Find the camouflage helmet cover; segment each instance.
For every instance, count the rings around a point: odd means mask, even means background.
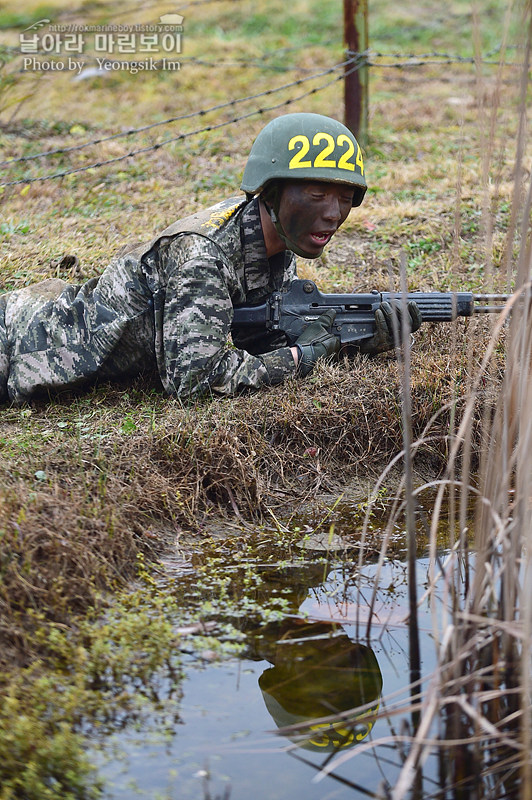
[[[258,194],[271,181],[281,179],[298,179],[346,184],[354,188],[353,206],[360,206],[367,188],[361,150],[355,137],[346,126],[334,119],[314,113],[293,113],[276,118],[265,126],[253,143],[243,175],[241,189],[248,194]]]

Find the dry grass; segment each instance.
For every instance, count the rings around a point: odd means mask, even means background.
[[[186,541],[187,532],[201,532],[212,520],[224,515],[259,522],[269,507],[282,516],[294,505],[315,504],[320,495],[341,494],[344,481],[370,477],[402,448],[400,417],[400,381],[396,360],[390,357],[321,367],[306,383],[295,381],[260,394],[228,400],[212,400],[187,409],[139,382],[126,394],[102,386],[86,398],[64,398],[62,403],[4,412],[4,452],[0,457],[3,513],[2,584],[0,595],[3,641],[25,650],[24,626],[33,621],[25,615],[30,608],[62,622],[96,601],[97,594],[134,577],[138,551],[155,556],[173,540]],[[432,363],[431,380],[427,382],[426,359],[442,329],[425,330],[414,358],[412,385],[412,424],[415,437],[423,441],[417,456],[419,467],[434,474],[443,470],[451,442],[451,418],[460,414],[469,380],[465,360],[459,375],[456,369],[456,353],[440,351]],[[477,441],[483,404],[494,405],[499,379],[485,386],[475,414]],[[479,324],[475,337],[479,357],[486,332]],[[430,436],[423,435],[430,421]]]
[[[0,634],[3,658],[27,661],[36,655],[33,631],[46,619],[64,624],[135,575],[137,553],[155,556],[171,541],[201,534],[217,519],[259,520],[269,507],[279,516],[296,504],[317,502],[356,478],[375,474],[404,448],[400,370],[393,357],[322,366],[310,379],[231,400],[211,400],[187,409],[138,380],[132,387],[99,387],[87,397],[68,397],[22,410],[2,407],[0,437]],[[515,315],[506,359],[506,328],[492,340],[491,322],[484,320],[421,329],[412,352],[411,417],[414,464],[453,483],[464,476],[451,501],[460,524],[455,553],[456,571],[445,576],[455,601],[452,628],[436,632],[441,670],[423,700],[424,724],[442,713],[441,738],[450,743],[465,735],[480,766],[487,723],[494,725],[488,744],[513,776],[531,747],[528,717],[514,736],[514,695],[528,709],[531,614],[530,607],[530,328]],[[389,288],[391,271],[396,289],[403,257],[410,289],[501,290],[526,283],[530,269],[528,143],[519,137],[520,74],[514,67],[492,68],[477,63],[372,71],[370,141],[366,154],[369,195],[321,260],[300,267],[325,290]],[[55,274],[75,282],[98,273],[127,239],[148,239],[171,221],[236,190],[250,142],[272,112],[131,159],[70,177],[7,190],[0,196],[2,284],[8,290]],[[62,75],[36,80],[36,90],[12,118],[3,114],[0,138],[6,157],[72,144],[153,120],[208,107],[227,98],[228,87],[238,96],[259,92],[340,60],[339,48],[319,42],[289,57],[296,68],[288,75],[252,68],[185,66],[177,78],[131,80],[123,75],[77,85]],[[200,10],[190,7],[188,55],[247,56],[304,41],[305,33],[268,26],[260,38],[238,32],[246,21],[231,3],[216,3],[208,25]],[[424,49],[454,50],[474,28],[468,4],[457,2],[430,39],[434,5],[420,2],[414,20],[426,37]],[[96,146],[71,157],[48,157],[28,170],[35,175],[123,154],[133,147],[153,144],[163,133],[156,131]],[[476,536],[477,570],[463,595],[459,569],[470,569],[471,536],[463,520],[471,482],[479,463],[482,467],[481,502]],[[408,11],[376,2],[372,10],[382,39],[375,47],[391,50],[389,37],[405,33],[386,26],[407,22]],[[342,116],[341,88],[338,84],[289,108]],[[406,797],[428,746],[420,726],[394,797]],[[451,793],[463,778],[461,760],[447,761],[441,751]],[[167,128],[173,133],[234,116],[232,110]],[[55,264],[66,251],[80,256],[80,269],[61,273]],[[502,29],[492,3],[485,19],[487,41]],[[530,796],[529,764],[523,760],[524,795]],[[334,9],[326,2],[324,8],[334,34]],[[20,86],[24,91],[36,78],[22,75]],[[291,9],[311,20],[303,3]],[[480,367],[489,347],[494,351],[485,369]],[[11,45],[17,33],[7,31],[1,37]],[[29,174],[14,166],[9,177]],[[274,7],[258,3],[257,9],[274,13]],[[136,20],[150,19],[147,7]],[[101,5],[95,16],[112,12]]]

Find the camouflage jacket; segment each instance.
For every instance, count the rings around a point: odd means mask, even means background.
[[[286,340],[266,334],[250,340],[237,330],[230,339],[233,305],[260,302],[273,291],[287,286],[295,277],[295,257],[288,251],[267,259],[257,200],[228,199],[202,212],[174,223],[148,245],[138,245],[113,260],[101,276],[76,287],[54,279],[0,296],[0,399],[22,402],[39,393],[86,384],[98,379],[121,378],[156,369],[168,395],[191,397],[212,393],[228,395],[247,387],[277,384],[296,371]]]

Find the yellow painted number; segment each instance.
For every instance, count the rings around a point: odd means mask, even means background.
[[[288,147],[290,151],[295,149],[297,144],[301,144],[301,146],[296,154],[292,158],[289,163],[289,169],[304,168],[312,167],[312,162],[308,160],[304,161],[302,160],[309,150],[310,146],[308,138],[303,135],[296,135],[289,140]]]
[[[341,147],[347,144],[347,150],[342,155],[339,160],[338,165],[339,168],[347,169],[353,171],[355,170],[355,163],[350,160],[354,154],[354,143],[347,135],[341,134],[338,138],[338,146]],[[363,174],[363,167],[361,171]]]
[[[322,167],[329,167],[336,168],[336,161],[326,158],[334,151],[335,145],[334,139],[330,134],[324,133],[318,133],[314,136],[312,144],[316,146],[320,144],[320,142],[325,141],[326,143],[322,150],[315,156],[314,165],[315,168]]]
[[[337,748],[349,746],[354,740],[354,735],[351,730],[343,728],[331,728],[330,724],[326,723],[317,723],[310,726],[310,730],[318,734],[308,741],[316,747],[326,747],[331,744]]]
[[[362,176],[364,173],[364,167],[361,148],[358,146],[356,158],[356,163],[360,168]]]
[[[355,157],[355,143],[345,134],[340,134],[335,141],[329,133],[319,132],[313,136],[312,145],[316,147],[324,142],[322,149],[315,155],[314,162],[305,158],[310,151],[310,140],[304,135],[296,135],[289,140],[288,147],[289,151],[297,150],[290,160],[288,165],[289,169],[308,168],[335,168],[355,171],[355,166],[359,167],[361,175],[365,174],[361,149],[357,144],[357,151]],[[343,150],[338,161],[328,157],[334,153],[335,147]]]

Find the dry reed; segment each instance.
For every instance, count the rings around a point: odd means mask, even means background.
[[[531,241],[532,183],[523,162],[532,22],[532,7],[528,2],[524,30],[528,32],[522,73],[511,220],[503,270],[515,292],[492,330],[481,364],[469,373],[470,383],[461,413],[450,436],[448,460],[437,490],[430,530],[431,568],[428,594],[433,610],[433,633],[439,667],[421,691],[417,676],[415,607],[410,613],[411,659],[411,735],[382,738],[364,746],[366,750],[388,742],[405,755],[395,786],[383,787],[374,797],[395,799],[428,797],[422,790],[423,767],[431,754],[438,753],[440,785],[430,797],[476,800],[524,799],[532,797],[531,661],[532,633],[532,380],[532,245]],[[390,512],[390,521],[378,564],[385,563],[389,535],[399,512],[415,506],[417,495],[431,484],[413,489],[411,456],[421,444],[409,431],[411,388],[409,369],[411,354],[407,341],[402,357],[404,448],[401,457],[404,461],[403,499],[398,498]],[[483,403],[483,388],[493,373],[502,335],[507,338],[504,374],[496,404]],[[493,93],[494,108],[482,118],[486,157],[493,157],[498,92]],[[441,562],[437,531],[447,502],[451,546],[444,566]],[[475,419],[482,418],[481,455],[477,470],[473,454],[478,440]],[[484,203],[486,251],[491,253],[489,203]],[[362,748],[328,763],[323,772],[333,772],[344,759],[360,754]],[[438,614],[436,598],[442,594],[449,600],[445,614]],[[484,191],[488,197],[489,163],[484,164]],[[415,571],[409,573],[411,600],[415,597]],[[407,533],[415,535],[411,510],[407,517]],[[392,702],[380,715],[392,718],[396,710]],[[474,522],[470,524],[468,510],[474,501]],[[386,471],[375,486],[377,490],[386,478]],[[518,238],[517,258],[511,242]],[[367,537],[368,510],[362,539]],[[479,74],[478,91],[484,88]],[[359,569],[365,556],[361,549]],[[372,604],[378,589],[374,586]],[[430,437],[430,422],[425,435]]]

